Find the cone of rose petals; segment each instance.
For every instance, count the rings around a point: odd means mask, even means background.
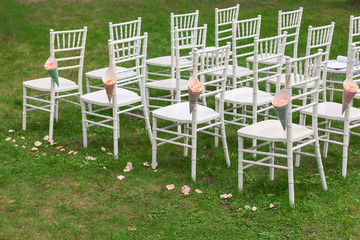
[[[203,89],[203,84],[194,76],[192,76],[189,80],[188,84],[189,102],[189,106],[190,114],[191,114]]]
[[[343,90],[342,109],[342,114],[344,113],[348,106],[351,102],[354,97],[358,91],[359,89],[358,85],[350,78],[349,78],[345,80],[343,86]]]
[[[50,56],[47,60],[44,66],[44,67],[49,73],[54,82],[59,86],[58,72],[58,68],[57,61],[54,56]]]
[[[105,73],[102,78],[103,84],[104,82],[104,87],[106,91],[108,98],[108,99],[110,103],[114,92],[114,91],[116,84],[116,75],[112,69],[110,67]]]
[[[285,86],[283,89],[278,92],[277,92],[272,101],[272,103],[276,111],[278,118],[280,121],[284,130],[286,129],[287,122],[287,118],[288,110],[290,99],[290,94],[287,88]]]

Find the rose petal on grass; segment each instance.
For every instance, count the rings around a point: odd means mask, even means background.
[[[79,152],[75,151],[74,150],[73,155],[75,155]]]
[[[37,148],[38,147],[42,145],[42,142],[38,141],[35,141],[34,144]]]
[[[46,153],[43,153],[40,155],[45,156],[46,156]]]
[[[88,157],[85,157],[85,159],[94,161],[95,160],[97,159],[95,158],[90,156],[86,156]]]
[[[65,149],[63,148],[61,148],[60,151],[65,151]]]
[[[148,167],[150,167],[150,163],[149,162],[145,162],[144,161],[143,166]]]
[[[11,137],[9,137],[4,140],[9,141],[11,140]]]
[[[22,145],[22,148],[26,148],[26,146]]]
[[[56,156],[60,156],[60,154],[56,154]]]
[[[13,146],[18,147],[18,145],[16,144]]]
[[[55,140],[48,140],[48,142],[49,142],[51,146],[56,144],[58,143],[53,141]]]
[[[103,168],[105,171],[107,169],[104,165]]]
[[[14,143],[17,141],[14,139],[11,141]]]
[[[274,206],[274,204],[272,203],[270,203],[269,208],[273,208]]]
[[[132,231],[136,231],[136,227],[127,227],[127,230]]]
[[[39,148],[34,147],[30,150],[35,151],[39,150],[37,149]]]
[[[10,133],[16,131],[12,129],[11,129],[7,131]]]
[[[55,148],[58,149],[58,150],[62,148],[62,146],[59,146]]]
[[[106,151],[106,148],[102,147],[101,148],[102,151]]]
[[[170,190],[168,191],[175,189],[175,185],[173,184],[168,184],[170,185],[166,185],[167,190]]]
[[[21,136],[20,139],[25,140],[25,137]]]
[[[124,170],[122,171],[127,172],[128,172],[132,170],[133,168],[132,163],[131,162],[127,162],[127,164]]]
[[[182,188],[182,193],[185,195],[189,195],[191,188],[190,188],[186,185],[185,184]]]
[[[244,207],[247,211],[248,210],[252,208],[248,205],[244,205],[246,206]]]
[[[275,195],[270,193],[269,192],[268,197],[271,197]]]
[[[252,209],[252,211],[256,211],[257,209],[257,207],[253,206]]]
[[[203,192],[201,190],[197,189],[195,189],[195,192],[199,194],[202,194]]]
[[[153,172],[158,172],[158,169],[154,169]]]
[[[68,152],[69,155],[73,153],[75,151],[72,150]]]
[[[233,197],[232,196],[232,194],[224,194],[220,195],[220,198],[224,198],[225,199]]]
[[[109,152],[106,153],[111,156],[113,155],[113,154]]]
[[[240,208],[236,211],[239,212],[243,211],[242,210],[242,208]]]
[[[49,140],[49,136],[47,134],[43,139],[43,140],[48,141]]]
[[[124,179],[126,177],[122,175],[120,175],[116,177],[120,180],[120,181]]]

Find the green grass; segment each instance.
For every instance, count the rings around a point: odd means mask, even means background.
[[[359,137],[351,137],[347,179],[341,178],[341,162],[342,148],[331,145],[328,158],[323,160],[329,191],[322,190],[315,160],[307,157],[295,171],[295,208],[289,205],[288,196],[287,173],[279,170],[275,172],[275,182],[268,181],[268,168],[254,168],[246,171],[244,192],[237,193],[237,143],[236,128],[229,126],[226,131],[232,166],[226,169],[222,148],[216,149],[213,145],[213,139],[203,135],[199,136],[197,182],[192,182],[190,174],[190,159],[182,156],[182,148],[174,146],[161,146],[158,153],[159,169],[156,173],[143,166],[142,162],[151,161],[151,146],[145,131],[143,121],[122,117],[118,159],[114,159],[99,148],[104,147],[112,153],[112,133],[109,129],[95,128],[89,130],[89,148],[82,148],[81,110],[67,104],[61,104],[59,122],[55,124],[55,139],[58,145],[52,146],[44,142],[37,152],[31,151],[34,143],[48,134],[48,114],[44,112],[29,112],[27,131],[21,131],[22,109],[22,81],[48,75],[42,67],[49,54],[49,29],[61,30],[88,27],[88,32],[84,72],[104,66],[108,63],[107,45],[108,33],[108,22],[122,22],[142,17],[142,30],[149,33],[148,58],[170,53],[169,18],[170,12],[183,13],[200,9],[199,24],[208,24],[208,45],[214,45],[214,7],[224,8],[240,3],[239,20],[262,15],[261,37],[276,35],[277,29],[277,12],[305,7],[300,35],[299,56],[304,55],[308,25],[319,26],[335,21],[336,25],[330,57],[345,55],[347,48],[349,16],[359,14],[359,7],[346,1],[327,0],[319,1],[193,1],[187,0],[175,1],[153,0],[122,1],[86,0],[75,1],[17,0],[2,0],[0,4],[0,224],[0,239],[236,239],[360,239],[360,190]],[[191,187],[190,197],[182,195],[180,187],[185,184]],[[128,173],[123,173],[127,161],[133,162],[134,169]],[[232,199],[220,199],[219,194],[232,193]],[[176,190],[167,191],[165,185],[175,183]],[[244,205],[256,206],[258,211],[245,210]],[[67,155],[70,150],[78,150],[78,155]],[[95,161],[85,160],[86,155],[96,157]],[[67,151],[61,152],[55,147],[61,145]],[[204,194],[195,194],[195,188],[201,189]],[[125,175],[126,179],[119,181],[117,175]],[[16,140],[16,144],[4,139],[8,137]],[[137,231],[128,231],[127,227],[136,227]],[[14,133],[8,133],[8,129],[15,129]],[[270,203],[274,204],[275,208],[269,208]]]

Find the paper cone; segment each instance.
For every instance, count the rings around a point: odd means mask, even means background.
[[[357,93],[359,89],[357,84],[351,79],[346,79],[348,80],[344,81],[343,90],[342,111],[342,115],[344,113],[348,106],[351,102],[354,97]]]
[[[53,56],[50,56],[43,67],[47,70],[51,77],[54,82],[59,86],[58,72],[58,68],[57,61]]]
[[[104,82],[104,87],[106,91],[106,93],[109,101],[110,103],[114,92],[114,91],[116,84],[116,75],[112,69],[110,67],[105,73],[102,78],[103,84]]]
[[[284,88],[281,90],[275,95],[273,100],[272,103],[276,111],[278,118],[280,121],[284,130],[286,130],[287,121],[289,104],[290,100],[290,94],[287,89],[288,88]]]
[[[192,76],[189,80],[188,84],[189,102],[189,106],[190,114],[191,114],[196,104],[198,99],[202,92],[203,88],[203,84],[194,76]]]

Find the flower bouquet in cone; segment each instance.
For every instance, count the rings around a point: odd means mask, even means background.
[[[278,118],[280,121],[284,130],[286,129],[287,122],[287,118],[288,110],[290,99],[290,94],[286,86],[283,89],[278,92],[277,92],[272,101],[272,103],[276,111]]]
[[[345,80],[343,86],[343,90],[342,109],[342,114],[344,113],[348,106],[351,102],[354,97],[358,91],[359,89],[358,85],[350,78],[349,78]]]
[[[106,93],[109,101],[110,103],[114,92],[114,91],[116,84],[116,75],[112,69],[110,67],[105,73],[102,78],[103,84],[104,82],[104,87],[106,91]]]
[[[203,85],[194,75],[189,79],[188,84],[189,102],[189,106],[190,114],[191,114],[203,89]]]
[[[44,66],[44,67],[49,73],[54,82],[59,86],[58,72],[58,68],[57,61],[54,56],[50,56],[47,60]]]

